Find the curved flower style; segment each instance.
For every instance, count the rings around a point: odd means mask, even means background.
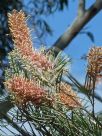
[[[20,50],[19,51],[22,56],[22,58],[24,58],[30,62],[33,66],[37,66],[39,68],[46,70],[53,67],[52,63],[51,63],[45,55],[32,49],[33,45],[30,37],[30,31],[26,23],[26,18],[24,12],[20,11],[21,12],[17,12],[16,10],[13,10],[11,15],[9,12],[8,16],[8,20],[10,29],[14,42],[16,48]]]
[[[81,103],[79,99],[78,98],[78,97],[74,91],[73,93],[73,91],[70,85],[69,85],[65,83],[61,83],[60,86],[60,93],[59,91],[58,96],[60,100],[62,103],[70,108],[76,108],[81,107]]]
[[[45,95],[45,91],[41,88],[36,85],[33,81],[27,79],[22,76],[14,76],[13,78],[6,81],[5,84],[7,88],[12,95],[13,93],[15,97],[13,98],[17,99],[15,101],[19,104],[24,105],[28,102],[30,101],[35,104],[37,105],[41,103],[43,98]]]

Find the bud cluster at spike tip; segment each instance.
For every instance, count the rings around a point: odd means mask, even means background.
[[[31,63],[32,63],[33,66],[37,66],[39,68],[44,69],[42,70],[52,69],[53,65],[44,54],[41,53],[36,51],[37,50],[33,50],[33,46],[32,41],[30,37],[30,31],[28,27],[26,22],[26,18],[24,12],[22,11],[18,12],[15,10],[13,10],[11,14],[9,12],[8,17],[8,19],[10,31],[14,42],[16,48],[20,50],[19,51],[23,58],[25,58]]]

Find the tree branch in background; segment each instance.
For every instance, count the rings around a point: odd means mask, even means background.
[[[70,27],[70,28],[67,29],[57,40],[52,46],[50,49],[53,49],[55,53],[56,56],[60,50],[64,50],[68,45],[69,47],[69,45],[73,39],[77,36],[80,31],[94,16],[95,18],[95,15],[101,11],[102,7],[102,0],[97,0],[90,8],[85,11],[85,2],[84,0],[80,0],[79,2],[78,15],[75,20]],[[83,16],[80,16],[80,13],[81,11],[84,12]]]
[[[79,0],[78,11],[78,16],[80,16],[84,15],[85,11],[85,0]]]

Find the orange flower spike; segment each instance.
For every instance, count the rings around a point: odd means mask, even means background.
[[[26,23],[26,19],[25,15],[22,11],[18,12],[15,10],[13,10],[11,15],[9,12],[8,16],[8,20],[10,28],[11,33],[13,38],[14,38],[14,42],[17,48],[21,48],[20,49],[24,47],[30,50],[31,52],[32,50],[32,42],[30,36],[30,31]]]
[[[87,59],[88,57],[88,70],[87,68],[88,75],[94,78],[96,78],[97,81],[99,78],[102,78],[102,73],[101,75],[102,69],[102,47],[94,47],[90,49],[89,53]]]
[[[80,100],[79,100],[77,95],[75,95],[77,94],[73,92],[71,86],[65,83],[60,83],[60,93],[59,91],[58,96],[61,102],[65,105],[71,108],[76,108],[81,107],[81,105]]]

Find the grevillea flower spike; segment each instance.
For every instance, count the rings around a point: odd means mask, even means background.
[[[102,47],[92,47],[89,51],[87,58],[88,62],[87,73],[85,81],[85,89],[86,87],[89,91],[90,90],[94,89],[98,82],[99,84],[100,80],[102,83]]]
[[[77,108],[82,106],[80,100],[75,92],[73,91],[71,86],[66,83],[61,82],[60,85],[60,90],[58,91],[60,91],[57,95],[59,99],[61,102],[62,103],[68,107],[71,108]]]
[[[14,44],[14,49],[16,48],[19,50],[20,56],[21,54],[23,59],[24,58],[30,62],[33,66],[37,66],[37,67],[42,69],[44,70],[48,70],[48,69],[53,67],[52,63],[51,63],[45,55],[40,52],[38,52],[35,50],[33,50],[33,46],[32,41],[30,35],[30,30],[27,25],[26,20],[26,19],[25,15],[23,11],[18,12],[15,10],[13,10],[11,14],[9,13],[8,15],[8,19],[10,31],[12,35],[15,46]]]
[[[43,90],[40,86],[39,88],[36,83],[33,82],[35,81],[29,80],[28,79],[23,77],[24,76],[15,76],[5,82],[5,86],[6,86],[9,92],[11,92],[12,95],[13,93],[15,97],[14,98],[16,103],[22,105],[26,105],[26,103],[30,102],[28,101],[32,102],[32,103],[37,105],[41,103],[44,96],[45,96],[45,93],[44,88]]]
[[[102,78],[102,47],[94,47],[92,48],[91,48],[88,54],[88,70],[87,68],[88,75],[94,78],[99,79],[97,78]]]

